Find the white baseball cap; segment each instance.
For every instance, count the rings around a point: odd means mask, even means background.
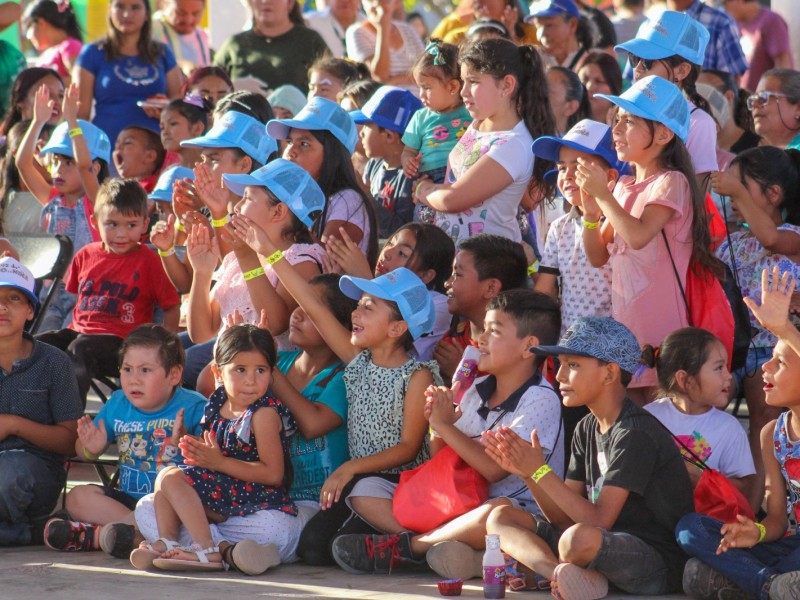
[[[38,300],[35,290],[35,279],[31,271],[24,266],[18,261],[11,257],[5,257],[0,260],[0,288],[7,287],[17,289],[25,294],[34,308],[38,305]]]

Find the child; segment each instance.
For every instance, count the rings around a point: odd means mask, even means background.
[[[472,120],[460,95],[462,85],[458,61],[458,47],[435,40],[430,42],[415,64],[413,70],[414,77],[420,91],[420,98],[424,106],[413,115],[402,137],[403,144],[402,163],[405,176],[411,180],[419,176],[426,176],[435,183],[443,183],[449,154]]]
[[[152,191],[165,158],[165,150],[161,142],[159,132],[137,126],[130,126],[121,130],[115,142],[113,154],[114,167],[121,178],[136,179],[148,194]]]
[[[686,274],[690,264],[718,273],[721,265],[711,252],[704,196],[698,186],[684,142],[689,132],[689,110],[681,91],[673,84],[659,77],[650,76],[638,81],[621,96],[602,96],[619,107],[613,133],[619,159],[631,163],[637,175],[621,177],[612,194],[606,169],[596,161],[579,158],[576,181],[581,189],[584,217],[583,242],[591,265],[598,267],[612,261],[612,315],[636,334],[641,344],[658,345],[671,331],[688,325],[686,308],[680,288],[686,288]],[[652,399],[657,377],[652,369],[648,369],[635,378],[628,390],[629,397],[642,404]],[[674,276],[674,272],[680,273],[680,281]]]
[[[0,546],[41,544],[43,524],[55,507],[66,480],[64,458],[73,454],[78,422],[82,409],[72,366],[63,352],[33,339],[25,331],[26,322],[32,320],[38,303],[35,291],[35,280],[30,271],[12,257],[0,258],[0,365],[3,373],[3,392],[0,396],[0,418],[5,423],[3,436],[0,440]]]
[[[461,241],[480,233],[496,234],[518,242],[523,237],[516,218],[521,198],[532,181],[539,194],[550,187],[543,183],[543,174],[551,168],[547,161],[534,161],[529,149],[534,137],[555,134],[554,117],[549,104],[542,61],[534,46],[518,46],[507,40],[496,38],[478,41],[464,49],[459,56],[463,85],[461,93],[466,108],[474,120],[451,152],[448,161],[449,174],[446,183],[438,184],[424,180],[416,184],[414,195],[418,201],[436,210],[436,224],[452,237],[458,247]]]
[[[693,558],[686,565],[683,578],[683,590],[693,598],[753,598],[779,600],[797,598],[800,594],[800,538],[795,530],[789,530],[789,519],[795,522],[800,515],[797,467],[799,460],[796,441],[800,435],[798,426],[800,399],[797,383],[800,372],[800,334],[788,319],[790,298],[796,282],[787,271],[782,275],[776,264],[770,273],[766,268],[762,273],[761,304],[746,296],[745,302],[761,324],[778,338],[772,358],[762,366],[766,401],[769,405],[787,410],[761,430],[761,448],[766,476],[765,517],[757,523],[739,514],[735,522],[726,523],[698,513],[687,515],[677,524],[676,532],[679,545]]]
[[[117,355],[125,337],[140,324],[152,322],[156,304],[164,311],[164,327],[175,332],[178,323],[179,299],[174,288],[167,278],[156,254],[140,242],[147,225],[147,196],[135,180],[109,179],[99,189],[92,224],[98,230],[102,241],[89,244],[76,253],[65,278],[67,291],[78,295],[70,328],[38,335],[38,339],[67,351],[74,363],[81,397],[85,399],[92,379],[95,375],[118,376]]]
[[[158,325],[148,324],[134,329],[123,342],[119,356],[121,390],[115,391],[93,421],[88,415],[78,421],[78,439],[75,445],[75,454],[90,461],[98,459],[113,442],[118,445],[120,477],[118,489],[94,485],[78,485],[66,495],[65,507],[70,519],[52,518],[45,527],[45,544],[52,549],[66,551],[89,551],[100,549],[101,526],[116,522],[115,543],[106,549],[115,557],[127,558],[134,547],[133,513],[137,500],[153,491],[157,474],[163,469],[184,462],[178,447],[179,438],[187,432],[196,435],[200,433],[200,421],[207,400],[202,395],[180,388],[185,355],[177,336]]]
[[[41,0],[28,6],[22,20],[22,28],[27,38],[39,54],[34,66],[54,69],[64,80],[65,84],[69,85],[72,70],[76,59],[82,48],[82,33],[75,12],[70,4],[58,3],[52,0]]]
[[[479,379],[463,394],[457,410],[454,404],[455,394],[448,387],[428,388],[425,413],[430,423],[432,455],[447,446],[490,482],[488,503],[429,532],[414,535],[404,530],[392,514],[392,502],[397,485],[372,478],[361,479],[355,486],[348,499],[353,509],[361,518],[386,535],[347,535],[334,538],[333,556],[341,567],[350,572],[385,572],[404,565],[419,563],[424,555],[434,571],[450,578],[467,579],[481,575],[480,560],[484,546],[485,520],[494,505],[507,504],[531,512],[539,511],[529,489],[488,457],[480,440],[481,432],[505,426],[527,439],[534,429],[539,435],[551,465],[559,474],[564,472],[564,446],[559,397],[538,371],[540,360],[530,350],[532,346],[557,341],[561,315],[555,300],[543,294],[526,290],[512,290],[501,293],[490,301],[487,307],[485,329],[478,342],[482,353],[477,367],[487,375]],[[385,552],[368,552],[369,548],[386,547]],[[452,572],[465,564],[472,567],[461,572]]]
[[[727,352],[720,340],[706,330],[690,327],[673,332],[656,348],[644,346],[645,363],[656,368],[660,392],[664,397],[647,405],[645,409],[659,419],[679,441],[686,445],[710,467],[722,473],[757,507],[762,497],[753,498],[755,468],[745,432],[735,417],[723,412],[730,399],[731,374],[727,369]],[[701,471],[687,462],[687,468],[693,485],[697,485]]]
[[[505,505],[494,509],[487,520],[487,533],[500,535],[502,549],[526,569],[552,581],[552,595],[559,600],[592,600],[606,596],[610,583],[625,592],[640,595],[668,594],[679,590],[685,558],[674,539],[674,528],[680,518],[693,510],[691,484],[677,447],[663,427],[626,397],[625,387],[638,367],[641,354],[636,337],[624,325],[607,317],[579,318],[562,338],[558,346],[533,348],[535,353],[558,356],[560,365],[557,375],[564,407],[587,406],[590,412],[576,428],[566,477],[563,482],[548,464],[536,430],[531,435],[531,445],[505,426],[484,435],[488,453],[503,469],[522,477],[546,518],[536,517]]]
[[[275,118],[280,119],[290,119],[300,112],[307,102],[307,96],[293,85],[286,84],[278,87],[270,93],[267,99],[275,114]]]
[[[563,197],[572,207],[568,213],[553,222],[548,231],[542,259],[539,266],[534,289],[558,298],[560,293],[562,316],[562,334],[580,316],[611,316],[611,266],[607,263],[599,268],[593,268],[587,258],[583,242],[582,206],[580,190],[576,182],[578,158],[595,159],[605,169],[608,180],[615,182],[626,166],[617,159],[610,127],[604,124],[586,119],[576,124],[563,138],[545,136],[534,141],[532,148],[534,156],[556,163],[557,187]]]
[[[355,82],[366,79],[371,79],[369,68],[365,64],[341,58],[334,58],[325,56],[316,60],[308,70],[308,99],[315,97],[321,97],[336,102],[338,94],[346,87]]]
[[[180,142],[203,135],[207,131],[211,103],[202,97],[189,94],[182,99],[172,100],[161,113],[160,118],[161,140],[166,156],[163,163],[164,168],[175,164],[192,169],[201,159],[200,153],[196,148],[182,147]]]
[[[197,95],[208,101],[212,109],[216,106],[220,99],[233,92],[234,88],[233,84],[226,70],[220,67],[214,66],[206,66],[195,69],[184,83],[181,90],[181,95],[185,97],[188,94]]]
[[[172,206],[174,186],[175,182],[181,180],[194,180],[195,176],[192,169],[177,165],[173,165],[162,172],[157,181],[152,192],[148,195],[148,199],[155,202],[156,212],[161,218],[151,231],[151,241],[163,259],[167,258],[169,251],[174,249],[174,215]],[[167,247],[161,247],[162,238],[166,243]],[[186,293],[189,289],[184,290],[177,290],[181,293]],[[168,220],[170,215],[173,216],[172,221]]]
[[[269,332],[252,325],[243,324],[230,327],[218,337],[214,355],[214,372],[224,383],[211,396],[202,421],[202,436],[183,436],[179,445],[187,467],[168,467],[159,474],[153,502],[137,510],[137,520],[147,541],[131,553],[130,560],[136,568],[144,570],[153,567],[165,570],[223,570],[223,562],[218,545],[220,531],[212,531],[211,524],[220,524],[261,511],[269,511],[270,523],[261,534],[272,543],[280,544],[280,548],[271,548],[283,557],[293,554],[290,540],[296,540],[299,529],[295,525],[297,509],[287,493],[292,481],[291,467],[285,452],[288,437],[294,433],[295,423],[288,410],[268,392],[276,362],[276,349]],[[190,542],[177,548],[175,542],[189,537]],[[239,541],[232,535],[220,539],[232,542]],[[158,533],[153,528],[153,509]]]

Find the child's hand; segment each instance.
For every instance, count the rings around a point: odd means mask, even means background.
[[[78,420],[77,429],[78,437],[86,451],[95,456],[100,456],[108,444],[107,436],[102,419],[99,419],[96,424],[90,416],[83,416]]]
[[[713,191],[722,196],[735,197],[740,197],[743,193],[748,194],[747,190],[740,180],[728,171],[724,172],[719,171],[710,173],[710,181]]]
[[[419,171],[419,166],[421,162],[422,156],[421,152],[414,156],[406,156],[402,161],[402,165],[404,173],[407,178],[412,179],[416,177]]]
[[[349,469],[349,462],[346,462],[334,471],[326,480],[322,486],[320,500],[320,506],[321,510],[326,510],[332,507],[334,503],[339,502],[343,489],[352,479],[354,474]]]
[[[229,223],[230,231],[254,250],[254,251],[263,256],[270,256],[278,249],[267,233],[258,225],[246,216],[239,214],[235,214]]]
[[[753,521],[742,515],[737,515],[736,522],[723,524],[721,528],[721,532],[723,536],[716,552],[719,555],[733,548],[749,548],[755,546],[758,542],[760,531]]]
[[[200,200],[195,190],[194,183],[189,177],[174,181],[173,190],[173,211],[181,220],[187,211],[196,211],[202,208],[203,204]]]
[[[482,434],[482,439],[486,448],[486,453],[503,469],[524,479],[528,479],[538,469],[545,464],[544,456],[539,442],[538,435],[535,429],[531,432],[531,445],[527,444],[521,437],[508,427],[501,426],[494,430],[487,431]]]
[[[461,416],[461,407],[454,404],[454,398],[463,383],[457,381],[451,389],[443,386],[436,386],[432,385],[427,388],[425,392],[426,402],[424,413],[428,420],[432,429],[438,431],[443,428],[454,424]]]
[[[329,254],[326,253],[321,256],[322,272],[326,273],[345,274],[342,268],[337,262],[332,260]]]
[[[171,444],[174,446],[178,446],[182,437],[184,437],[188,433],[184,423],[185,409],[181,408],[177,413],[174,421],[173,432],[171,438]]]
[[[197,466],[216,471],[218,471],[225,457],[224,457],[213,433],[204,430],[202,437],[196,437],[188,435],[184,435],[181,439],[178,445],[181,450],[184,457],[184,462],[191,466]]]
[[[71,125],[77,124],[78,113],[80,108],[78,83],[73,82],[66,91],[63,99],[62,108],[62,112],[65,121]]]
[[[364,253],[352,240],[344,228],[339,228],[341,240],[333,236],[329,236],[326,241],[326,249],[329,256],[339,267],[343,272],[349,275],[369,279],[373,278],[373,274],[370,269],[367,259]]]
[[[441,372],[446,379],[452,377],[458,367],[465,349],[466,345],[460,338],[453,338],[451,339],[441,339],[437,344],[433,353],[433,358],[439,364]]]
[[[218,244],[215,238],[212,237],[207,227],[200,225],[193,225],[189,231],[187,239],[187,254],[190,263],[196,273],[203,273],[208,274],[212,273],[217,266],[220,260],[220,254]]]
[[[155,224],[151,230],[150,239],[151,243],[158,249],[165,252],[174,246],[175,236],[175,218],[174,214],[170,214],[166,221],[160,221]]]
[[[49,89],[45,85],[41,85],[36,92],[34,98],[33,117],[33,121],[40,124],[46,123],[51,117],[53,115],[54,101],[50,99]]]
[[[435,188],[435,184],[426,176],[419,179],[412,189],[412,200],[416,203],[421,203],[429,207],[427,197]]]
[[[197,163],[194,170],[195,175],[194,184],[194,189],[200,201],[210,209],[213,218],[220,219],[228,215],[228,193],[226,189],[219,187],[216,183],[208,165],[204,163]]]
[[[582,199],[587,195],[595,199],[599,198],[603,199],[608,197],[615,184],[614,180],[609,180],[606,170],[601,165],[590,159],[579,158],[577,160],[578,164],[575,177],[575,181],[582,191]],[[587,208],[584,204],[584,212]]]
[[[779,267],[775,265],[770,276],[768,269],[762,269],[761,304],[749,297],[744,297],[744,302],[762,326],[780,338],[787,329],[792,327],[789,318],[789,311],[793,293],[796,283],[788,271],[781,276]]]

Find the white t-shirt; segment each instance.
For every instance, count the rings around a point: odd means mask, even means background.
[[[742,477],[754,474],[755,469],[747,437],[743,428],[733,416],[715,408],[698,415],[689,415],[678,410],[669,398],[662,398],[644,406],[645,410],[652,414],[710,467],[729,477]]]
[[[435,223],[449,235],[458,246],[460,241],[481,233],[490,233],[499,235],[517,242],[521,241],[521,233],[516,217],[520,201],[529,183],[533,171],[534,157],[531,151],[532,138],[524,122],[520,121],[512,130],[482,132],[477,129],[474,121],[449,154],[446,181],[451,184],[458,180],[483,156],[487,155],[508,172],[512,179],[510,184],[491,197],[463,212],[451,213],[436,211]]]
[[[211,64],[209,39],[205,30],[199,27],[189,34],[179,34],[166,23],[164,16],[161,12],[157,12],[153,15],[152,24],[153,31],[152,35],[153,39],[164,43],[170,47],[179,63],[183,61],[199,66],[206,66]]]
[[[317,31],[323,39],[330,50],[333,57],[342,58],[346,57],[346,28],[341,25],[331,13],[329,8],[319,11],[312,11],[304,14],[304,18],[308,27]],[[364,20],[364,16],[360,13],[356,15],[356,25]]]
[[[718,171],[717,154],[717,126],[713,118],[706,112],[687,100],[690,111],[690,127],[688,140],[686,145],[692,160],[695,172],[699,174]]]
[[[361,250],[366,254],[368,253],[368,243],[371,232],[370,227],[368,213],[361,195],[356,191],[352,189],[346,189],[332,195],[329,199],[328,211],[326,217],[326,223],[332,221],[345,221],[359,228],[364,235],[358,245]]]
[[[422,40],[413,28],[403,21],[396,20],[391,23],[399,32],[403,41],[403,45],[396,49],[391,48],[389,53],[390,57],[389,76],[392,77],[405,75],[410,72],[418,57],[425,50]],[[346,45],[347,57],[358,62],[367,62],[376,52],[377,36],[372,28],[358,24],[353,24],[346,30]],[[419,89],[414,82],[399,86],[418,94]]]

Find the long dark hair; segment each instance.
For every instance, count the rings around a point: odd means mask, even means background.
[[[32,67],[23,70],[19,73],[14,81],[11,92],[10,97],[9,109],[0,125],[0,135],[7,135],[12,127],[22,119],[22,115],[20,107],[31,90],[35,88],[44,78],[51,76],[55,78],[64,85],[63,79],[55,70],[48,68],[36,67]]]
[[[794,225],[800,225],[800,151],[792,149],[785,150],[771,146],[760,146],[743,151],[733,159],[731,166],[738,165],[744,184],[744,177],[748,177],[757,183],[764,193],[772,185],[780,186],[782,193],[781,204],[777,207],[782,210],[784,222]]]
[[[402,226],[390,235],[384,247],[396,236],[402,231],[407,230],[414,234],[416,242],[415,249],[409,258],[407,264],[413,264],[415,271],[421,272],[433,269],[435,275],[427,285],[428,290],[445,293],[445,282],[451,278],[453,261],[455,254],[455,245],[451,237],[438,226],[416,222],[411,222]]]
[[[64,31],[68,37],[83,41],[83,35],[77,19],[72,7],[68,1],[57,3],[52,0],[41,0],[34,4],[30,5],[23,16],[23,30],[27,30],[35,21],[40,19],[46,22],[55,28]]]
[[[323,55],[312,63],[308,70],[308,75],[310,80],[311,73],[315,71],[322,71],[329,74],[341,82],[343,88],[353,83],[358,81],[371,79],[371,74],[367,65],[363,63],[341,58],[331,57],[327,55]]]
[[[701,67],[688,61],[679,55],[676,55],[662,60],[668,71],[667,81],[672,81],[681,88],[685,96],[696,106],[704,111],[709,115],[713,117],[710,105],[706,99],[700,95],[696,88],[697,80],[701,71]],[[682,63],[688,63],[691,68],[687,77],[680,81],[675,80],[674,75],[674,68]]]
[[[703,366],[708,360],[713,344],[723,344],[714,334],[706,330],[693,327],[688,327],[674,331],[663,340],[659,347],[649,345],[643,346],[642,357],[642,362],[651,368],[656,369],[660,392],[670,397],[678,393],[686,393],[678,385],[675,376],[678,371],[685,371],[689,377],[697,378]]]
[[[143,26],[139,33],[139,38],[137,44],[137,55],[144,63],[155,64],[165,53],[165,45],[152,39],[152,11],[148,0],[141,0],[144,6],[146,16]],[[122,58],[120,51],[121,35],[112,22],[110,6],[116,0],[111,0],[107,17],[108,31],[98,44],[98,48],[104,51],[106,60],[110,61]]]
[[[623,86],[622,79],[622,72],[618,61],[612,56],[605,52],[597,50],[592,50],[584,55],[577,67],[575,71],[580,72],[581,68],[588,65],[596,65],[600,70],[605,80],[609,87],[611,95],[618,95],[622,93]]]
[[[16,163],[15,155],[24,136],[31,122],[30,120],[24,120],[15,124],[8,133],[5,149],[5,154],[0,164],[0,207],[5,210],[9,193],[13,191],[17,191],[22,187],[22,183]],[[45,124],[39,136],[39,140],[46,141],[50,136],[55,128],[55,126],[49,124]]]
[[[351,317],[357,306],[357,301],[345,296],[341,291],[339,285],[340,275],[332,273],[317,275],[309,281],[310,286],[318,286],[322,290],[323,301],[333,314],[337,321],[349,330],[353,327]]]
[[[459,64],[467,64],[469,68],[480,73],[488,74],[499,80],[509,74],[516,79],[515,102],[517,113],[524,122],[533,139],[547,135],[555,135],[555,120],[549,101],[547,84],[542,61],[538,51],[532,46],[527,45],[517,46],[512,42],[499,38],[490,38],[476,41],[461,48],[459,55]],[[552,162],[537,159],[534,163],[533,176],[531,182],[533,189],[546,197],[552,195],[554,186],[545,182],[543,174],[555,167]]]

